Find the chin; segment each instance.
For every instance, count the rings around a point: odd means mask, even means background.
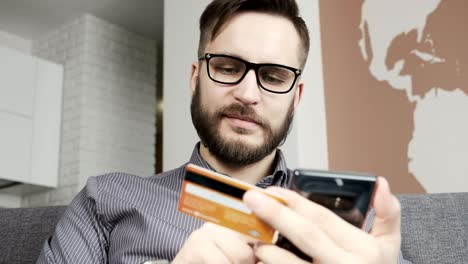
[[[241,128],[233,128],[229,127],[229,128],[224,130],[220,130],[220,135],[224,135],[222,137],[227,140],[237,140],[242,141],[257,142],[262,140],[263,133],[260,131],[256,130],[252,130]]]
[[[231,145],[242,145],[242,146],[250,149],[255,148],[257,148],[261,146],[263,142],[262,139],[258,139],[252,135],[235,135],[237,136],[227,138],[223,136],[223,141],[228,144]]]

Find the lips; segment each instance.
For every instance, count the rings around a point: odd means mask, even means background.
[[[216,116],[220,119],[226,118],[230,120],[231,123],[235,126],[239,126],[245,128],[252,128],[256,125],[264,128],[268,123],[259,116],[258,116],[256,112],[252,107],[234,103],[222,108],[217,112]]]
[[[230,118],[237,119],[248,122],[259,124],[259,122],[253,118],[246,116],[244,116],[236,114],[225,114],[226,117]]]

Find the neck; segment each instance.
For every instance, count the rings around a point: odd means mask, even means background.
[[[250,184],[254,184],[264,177],[273,173],[275,166],[275,159],[276,151],[274,151],[261,160],[255,163],[246,166],[238,167],[233,166],[229,166],[219,160],[209,152],[209,151],[201,142],[200,144],[199,152],[203,159],[209,163],[216,171],[226,174],[234,178],[241,180]]]

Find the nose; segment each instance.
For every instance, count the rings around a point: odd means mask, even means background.
[[[256,75],[254,70],[250,69],[247,73],[243,80],[235,87],[234,94],[235,99],[246,105],[255,105],[260,99],[260,89],[258,86]]]

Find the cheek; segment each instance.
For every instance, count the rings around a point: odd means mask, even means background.
[[[202,107],[211,114],[223,106],[223,101],[226,97],[226,96],[223,92],[223,90],[218,87],[212,87],[204,86],[206,87],[202,89],[200,98]]]
[[[284,94],[283,97],[279,97],[275,98],[277,100],[272,100],[270,105],[271,105],[269,112],[269,115],[276,120],[280,120],[277,122],[280,122],[284,120],[289,111],[292,104],[294,104],[294,96],[287,96],[287,98]]]
[[[267,111],[264,116],[266,117],[269,122],[271,126],[276,128],[280,126],[281,126],[285,119],[288,111],[288,107],[285,107],[286,103],[285,105],[279,104],[275,104],[274,106],[270,107]]]

